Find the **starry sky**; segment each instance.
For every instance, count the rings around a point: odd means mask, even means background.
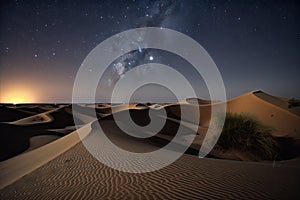
[[[50,1],[2,0],[0,6],[0,102],[9,102],[14,97],[22,98],[27,102],[70,102],[72,98],[72,87],[78,69],[88,53],[105,39],[115,34],[129,29],[143,27],[159,27],[172,29],[186,34],[201,44],[210,55],[218,67],[223,78],[228,99],[250,91],[260,89],[275,96],[293,97],[300,98],[300,55],[300,2],[287,0],[278,1],[232,0],[221,1],[203,0],[174,1],[170,0],[154,1],[140,0],[124,1],[64,0]],[[192,72],[184,61],[178,61],[167,53],[153,50],[136,50],[143,55],[131,58],[136,52],[119,59],[111,66],[116,66],[120,60],[137,64],[155,61],[178,66],[174,67],[192,77]],[[155,90],[160,94],[155,96],[162,96],[167,93],[155,86]],[[100,101],[106,101],[102,91]],[[207,92],[203,92],[203,98],[207,98]]]

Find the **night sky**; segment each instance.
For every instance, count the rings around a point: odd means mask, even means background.
[[[275,96],[293,97],[300,98],[300,53],[300,1],[206,1],[202,0],[174,1],[137,1],[79,1],[75,0],[65,1],[1,1],[0,16],[0,102],[9,102],[13,98],[19,97],[28,102],[70,102],[72,98],[72,87],[78,69],[88,53],[105,39],[115,34],[129,29],[141,27],[159,27],[173,29],[189,36],[200,43],[212,57],[222,74],[228,99],[250,91],[260,89]],[[145,50],[147,55],[154,55],[158,52]],[[180,69],[189,71],[186,66],[182,65]],[[204,93],[202,98],[208,98]]]

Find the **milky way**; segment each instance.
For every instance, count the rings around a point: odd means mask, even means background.
[[[78,70],[83,61],[92,50],[103,41],[113,35],[130,29],[144,27],[159,27],[171,29],[178,31],[192,38],[205,48],[217,65],[223,77],[228,97],[234,97],[250,91],[259,89],[278,96],[293,97],[300,98],[299,86],[300,62],[299,58],[300,46],[300,1],[288,0],[265,1],[257,0],[248,1],[238,0],[211,1],[201,0],[197,1],[189,0],[184,1],[166,0],[161,1],[135,0],[122,1],[116,0],[95,0],[25,1],[0,1],[0,101],[5,102],[11,92],[17,92],[21,90],[36,97],[35,101],[46,102],[71,102],[73,84]],[[129,70],[141,64],[154,62],[168,64],[184,73],[202,89],[202,85],[194,74],[191,67],[167,54],[161,54],[152,49],[142,48],[136,50],[117,58],[110,66],[106,75],[103,80],[107,86],[111,85]],[[89,68],[92,75],[95,68]],[[207,97],[203,92],[203,99]],[[100,98],[99,101],[107,101]]]
[[[128,71],[135,67],[148,62],[154,62],[154,58],[152,54],[153,54],[154,50],[144,49],[140,47],[142,43],[147,46],[143,40],[143,36],[141,33],[141,37],[135,41],[131,41],[138,44],[138,49],[131,52],[119,58],[114,62],[112,64],[112,69],[115,73],[116,76],[108,77],[108,82],[110,86],[112,82],[116,82],[120,76],[124,75]],[[137,27],[151,27],[155,26],[161,27],[164,21],[168,18],[172,17],[172,15],[176,15],[177,10],[179,12],[181,8],[182,4],[178,1],[173,1],[166,0],[162,1],[157,1],[149,2],[146,7],[148,9],[146,16],[137,19]],[[156,59],[155,62],[160,62],[160,60]]]

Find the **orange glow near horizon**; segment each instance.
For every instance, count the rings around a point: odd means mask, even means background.
[[[21,103],[34,103],[35,101],[34,97],[33,96],[30,92],[23,90],[13,90],[15,91],[11,91],[4,94],[1,100],[4,103],[20,104]]]
[[[9,103],[18,104],[27,102],[25,101],[27,100],[21,97],[12,97],[9,101]]]

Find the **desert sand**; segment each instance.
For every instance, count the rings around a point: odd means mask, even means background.
[[[79,106],[80,114],[76,116],[81,123],[78,132],[72,119],[71,105],[53,106],[33,106],[26,110],[26,105],[21,108],[5,105],[0,108],[0,112],[13,113],[11,118],[3,120],[0,128],[4,135],[13,134],[4,138],[13,148],[7,148],[0,164],[0,199],[56,199],[60,198],[75,199],[200,199],[300,199],[300,154],[299,150],[300,128],[300,117],[297,109],[289,108],[285,99],[272,96],[260,91],[254,91],[227,101],[227,112],[234,113],[246,113],[256,118],[263,123],[273,128],[272,136],[276,138],[290,138],[293,142],[293,149],[288,144],[285,148],[295,151],[289,159],[277,160],[256,160],[251,157],[251,152],[229,151],[225,152],[214,150],[207,157],[202,159],[198,158],[198,152],[210,121],[210,108],[225,102],[190,99],[174,104],[142,104],[112,105],[108,104],[94,105],[72,105]],[[176,161],[170,165],[160,170],[146,173],[128,173],[115,170],[101,163],[86,150],[77,133],[83,133],[82,138],[87,139],[97,134],[94,128],[95,124],[99,123],[111,141],[126,150],[133,152],[147,152],[156,150],[167,144],[175,135],[181,120],[183,121],[185,135],[183,139],[188,139],[192,128],[197,125],[198,129],[196,137],[189,149]],[[127,135],[118,128],[111,113],[122,116],[129,109],[133,120],[140,125],[148,124],[149,119],[148,115],[149,109],[163,109],[167,110],[168,115],[166,123],[162,130],[152,138],[138,139]],[[186,118],[181,119],[180,112],[180,107],[189,111],[191,115]],[[193,119],[193,113],[199,109],[201,114],[198,124]],[[99,120],[94,119],[90,114],[95,109]],[[18,143],[15,139],[21,134],[25,135]],[[14,148],[19,150],[10,153]],[[115,161],[108,156],[108,160]]]

